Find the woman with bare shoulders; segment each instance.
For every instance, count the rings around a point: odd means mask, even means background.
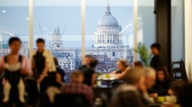
[[[114,71],[110,74],[115,75],[116,75],[116,78],[120,80],[123,79],[124,75],[125,75],[129,68],[129,66],[126,60],[122,59],[120,59],[117,63],[117,69],[119,70]]]

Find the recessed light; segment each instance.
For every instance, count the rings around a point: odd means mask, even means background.
[[[2,13],[6,13],[8,11],[4,10],[3,9]]]
[[[27,20],[29,20],[28,16],[26,19]]]
[[[44,30],[47,30],[47,28],[44,28]]]

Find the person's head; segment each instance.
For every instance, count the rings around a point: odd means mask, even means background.
[[[71,75],[71,81],[73,82],[77,82],[82,83],[84,79],[84,77],[81,71],[74,71]]]
[[[21,47],[21,40],[17,37],[11,37],[8,42],[11,53],[16,54],[18,53]]]
[[[145,71],[145,84],[147,88],[147,89],[151,89],[156,82],[156,73],[154,69],[150,67],[148,67],[144,69]]]
[[[44,39],[40,38],[39,37],[36,41],[37,49],[37,51],[42,52],[43,51],[45,46],[45,43]]]
[[[151,45],[151,51],[153,55],[159,55],[159,54],[161,47],[159,43],[155,43]]]
[[[84,60],[84,64],[87,66],[91,65],[90,64],[90,63],[92,56],[90,55],[86,55]]]
[[[91,68],[95,68],[97,66],[98,62],[98,60],[97,59],[92,57],[90,61],[90,66]]]
[[[145,83],[145,78],[144,73],[145,75],[144,69],[138,67],[134,67],[134,68],[129,69],[125,75],[124,78],[125,82],[128,84],[136,86],[138,89],[142,88]]]
[[[169,75],[167,67],[160,67],[157,71],[157,81],[159,81],[164,82],[169,80]]]
[[[54,62],[57,67],[59,64],[58,60],[55,56],[54,58]]]
[[[138,61],[137,61],[133,63],[133,67],[138,67],[143,68],[143,66],[142,62]]]
[[[117,67],[118,69],[123,71],[124,70],[129,66],[126,60],[122,59],[117,62]]]

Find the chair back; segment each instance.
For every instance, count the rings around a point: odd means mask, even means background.
[[[172,76],[171,74],[172,78],[171,76],[173,82],[180,83],[186,83],[184,84],[188,83],[188,80],[186,72],[185,67],[184,61],[180,60],[182,61],[174,62],[172,64]]]
[[[56,95],[55,96],[55,102],[54,103],[55,107],[88,107],[88,101],[87,103],[86,99],[84,95],[74,94],[58,94]]]

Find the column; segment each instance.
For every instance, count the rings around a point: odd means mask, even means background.
[[[184,9],[185,13],[185,65],[188,76],[190,83],[192,80],[192,48],[191,50],[192,42],[192,0],[186,0],[184,1],[185,3]]]
[[[29,41],[30,39],[29,44],[29,54],[30,60],[32,60],[33,50],[33,13],[34,1],[33,0],[29,0]]]
[[[171,54],[171,0],[156,0],[156,42],[160,44],[161,46],[161,48],[160,57],[164,65],[168,67],[169,71],[171,71],[171,57],[172,59]]]

